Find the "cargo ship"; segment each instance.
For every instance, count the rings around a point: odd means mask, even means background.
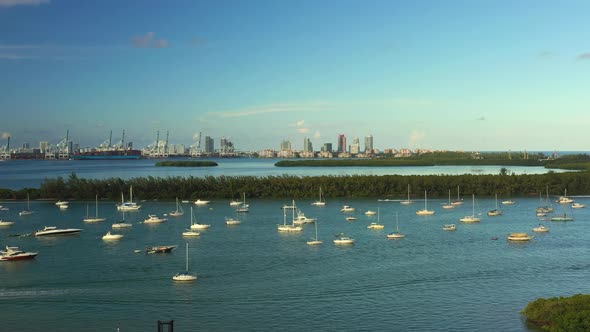
[[[97,148],[86,149],[82,149],[73,154],[71,158],[75,160],[119,160],[140,159],[142,158],[142,154],[141,150],[135,150],[131,148],[131,143],[127,148],[124,141],[125,133],[123,130],[121,141],[114,145],[111,144],[112,136],[112,130],[108,140],[104,142]]]

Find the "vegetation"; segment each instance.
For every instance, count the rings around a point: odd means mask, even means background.
[[[99,179],[85,179],[73,174],[66,179],[61,177],[45,180],[39,188],[27,188],[16,191],[0,188],[0,199],[25,199],[28,191],[32,199],[46,198],[63,199],[93,199],[96,194],[102,199],[119,200],[122,192],[126,194],[133,184],[134,194],[141,199],[168,199],[172,200],[176,197],[187,199],[205,198],[218,199],[236,197],[237,193],[245,192],[248,198],[315,198],[320,185],[327,197],[361,197],[402,199],[406,197],[407,185],[411,185],[411,194],[415,197],[422,197],[424,190],[428,190],[430,197],[447,197],[449,188],[454,190],[459,184],[464,195],[492,196],[497,192],[499,196],[531,196],[538,197],[539,193],[544,193],[547,185],[551,195],[561,195],[566,188],[570,195],[590,194],[590,172],[576,172],[556,173],[551,171],[545,174],[525,175],[508,175],[505,169],[498,175],[421,175],[405,176],[397,175],[367,176],[363,175],[302,177],[288,175],[259,177],[248,176],[166,177],[144,177],[125,180],[119,178]]]
[[[156,163],[155,166],[160,167],[168,166],[169,167],[209,167],[218,166],[217,162],[211,161],[194,161],[179,160],[175,161],[161,161]]]
[[[590,331],[590,295],[577,294],[571,297],[556,297],[547,299],[541,298],[529,303],[522,313],[527,319],[527,322],[537,327],[547,331],[554,332],[569,331],[567,332],[586,331]]]

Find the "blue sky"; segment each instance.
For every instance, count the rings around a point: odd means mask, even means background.
[[[316,150],[325,142],[336,143],[338,133],[344,133],[349,140],[373,134],[376,148],[423,148],[461,150],[587,150],[590,107],[590,1],[328,1],[158,1],[0,0],[0,133],[11,135],[14,144],[47,140],[57,144],[68,128],[72,137],[83,146],[96,146],[106,139],[111,129],[117,137],[124,128],[127,138],[141,147],[154,141],[158,129],[162,134],[169,130],[171,143],[191,144],[195,133],[232,139],[239,150],[279,149],[281,139],[290,139],[295,149],[301,149],[305,135],[311,138]]]

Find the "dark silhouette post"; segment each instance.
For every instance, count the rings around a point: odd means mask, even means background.
[[[158,332],[163,332],[167,331],[168,332],[174,332],[174,320],[164,321],[162,321],[158,320]],[[167,328],[165,331],[164,329],[164,327],[168,327]]]

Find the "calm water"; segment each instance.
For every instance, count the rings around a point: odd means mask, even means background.
[[[60,211],[50,202],[30,202],[35,214],[19,218],[18,213],[25,205],[21,202],[0,202],[11,210],[1,213],[0,218],[16,220],[17,224],[0,230],[1,243],[40,253],[35,260],[23,262],[0,262],[0,292],[2,331],[116,331],[156,331],[156,320],[174,319],[176,331],[280,330],[411,331],[527,331],[519,314],[528,302],[537,298],[589,292],[590,265],[587,255],[590,238],[589,213],[586,209],[573,211],[576,221],[564,223],[538,221],[533,211],[539,202],[535,199],[516,199],[516,205],[503,207],[506,215],[492,218],[484,215],[495,204],[491,199],[477,199],[476,213],[483,212],[482,223],[462,225],[457,219],[472,212],[470,202],[453,210],[440,209],[441,200],[429,200],[429,207],[437,211],[433,217],[416,217],[415,210],[423,208],[422,201],[410,206],[372,200],[331,200],[326,207],[309,206],[310,201],[297,202],[308,217],[317,217],[322,246],[312,248],[305,243],[315,232],[313,224],[306,225],[303,234],[278,234],[276,224],[283,222],[282,206],[286,200],[252,200],[250,213],[242,215],[242,225],[227,227],[223,217],[234,215],[227,201],[215,201],[206,207],[194,208],[199,222],[213,224],[197,238],[184,240],[180,234],[189,225],[189,214],[158,225],[137,224],[150,213],[164,214],[175,209],[173,202],[144,202],[140,212],[126,214],[126,220],[134,223],[132,229],[121,231],[125,236],[119,243],[105,243],[101,239],[114,221],[121,219],[112,202],[99,202],[99,213],[109,219],[103,223],[85,224],[81,221],[89,203],[92,214],[94,202],[73,202],[67,211]],[[31,232],[46,225],[84,228],[80,235],[48,238],[14,238],[8,234]],[[176,284],[170,278],[185,265],[184,242],[190,245],[190,268],[200,276],[195,284]],[[512,232],[529,232],[541,222],[552,228],[549,234],[538,234],[528,243],[508,243],[505,236]],[[172,254],[148,254],[132,252],[150,245],[180,245]],[[379,209],[385,230],[377,231],[365,228],[378,217],[364,216],[363,211]],[[333,246],[334,234],[342,232],[356,239],[356,244],[348,247]],[[385,235],[395,227],[395,213],[399,213],[399,228],[408,237],[400,240],[388,240]],[[339,210],[344,203],[356,207],[358,220],[350,223]],[[457,232],[445,232],[440,227],[450,222],[458,224]]]
[[[47,161],[43,160],[35,161],[17,160],[0,162],[0,188],[20,189],[24,187],[38,187],[47,178],[53,178],[60,176],[66,178],[74,172],[80,177],[87,178],[103,178],[118,177],[126,179],[135,177],[154,176],[158,177],[179,176],[218,176],[222,175],[239,176],[258,176],[281,175],[285,174],[300,176],[335,175],[386,175],[390,174],[409,175],[450,174],[499,174],[501,168],[506,167],[510,173],[521,174],[534,174],[545,173],[549,170],[541,167],[503,166],[444,166],[422,167],[281,167],[274,167],[275,159],[217,159],[219,166],[202,168],[168,167],[155,167],[156,160],[86,161]]]

